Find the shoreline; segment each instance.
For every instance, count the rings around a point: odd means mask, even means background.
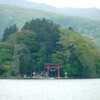
[[[100,79],[100,78],[0,78],[0,80],[73,80],[71,79],[75,80],[79,80],[78,79],[82,80],[93,79]]]

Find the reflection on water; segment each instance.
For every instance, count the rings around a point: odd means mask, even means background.
[[[0,100],[100,100],[100,79],[87,79],[85,80],[0,80]]]

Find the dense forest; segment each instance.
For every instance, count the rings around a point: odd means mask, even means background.
[[[2,42],[0,42],[0,77],[6,78],[9,77],[22,77],[25,75],[31,77],[33,72],[36,72],[37,75],[40,75],[42,71],[43,72],[45,73],[44,66],[45,63],[58,63],[62,64],[61,73],[60,77],[64,77],[64,73],[66,72],[68,73],[68,77],[81,78],[96,78],[100,77],[100,50],[95,47],[93,41],[89,38],[85,36],[83,36],[76,32],[70,27],[66,29],[59,25],[51,21],[44,18],[42,19],[34,19],[25,23],[25,25],[20,29],[19,30],[15,24],[6,28],[4,31]]]

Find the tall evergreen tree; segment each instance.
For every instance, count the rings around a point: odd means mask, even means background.
[[[18,29],[15,23],[14,25],[10,26],[4,30],[2,42],[3,40],[3,42],[6,41],[9,36],[10,35],[18,31]]]

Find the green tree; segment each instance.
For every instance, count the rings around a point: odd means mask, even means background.
[[[16,25],[16,24],[13,25],[5,29],[3,35],[3,39],[2,40],[3,42],[7,40],[9,36],[10,35],[18,31],[18,29]]]
[[[12,69],[11,64],[13,53],[13,48],[12,44],[4,43],[1,42],[0,45],[0,75],[4,76],[8,77],[6,76],[11,76],[11,74],[12,70],[10,69]]]
[[[24,29],[32,31],[36,33],[36,40],[38,43],[40,48],[45,48],[46,50],[46,52],[45,52],[47,56],[48,56],[53,53],[55,53],[57,49],[61,49],[59,47],[59,42],[58,44],[60,37],[59,26],[55,24],[51,21],[47,20],[44,18],[42,20],[40,19],[33,20],[29,22],[28,22],[23,26],[22,31],[23,29],[26,30]]]
[[[69,74],[70,76],[81,77],[97,77],[96,68],[97,64],[96,63],[96,59],[99,59],[98,55],[100,55],[100,53],[96,54],[97,52],[97,50],[94,45],[90,38],[89,38],[82,36],[75,32],[71,30],[67,30],[65,29],[61,30],[62,34],[61,43],[62,43],[64,47],[64,51],[62,52],[67,52],[65,51],[69,52],[69,56],[68,54],[62,56],[65,56],[62,58],[65,58],[65,62],[67,57],[68,59],[69,60],[65,63],[71,64],[70,65],[68,69],[70,69]],[[66,67],[66,64],[65,65]]]
[[[19,32],[18,32],[12,35],[8,38],[8,43],[13,43],[14,47],[14,51],[12,64],[13,70],[15,76],[21,75],[23,76],[25,74],[29,76],[33,73],[32,72],[36,70],[35,66],[36,62],[35,62],[37,58],[36,57],[36,52],[40,51],[38,49],[38,45],[35,38],[35,33],[32,32],[28,30],[24,30]]]

